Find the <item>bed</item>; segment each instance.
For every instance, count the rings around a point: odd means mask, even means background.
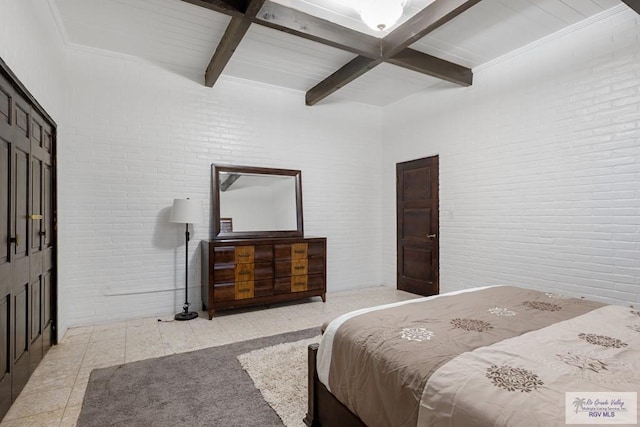
[[[565,418],[573,409],[567,410],[566,392],[593,392],[636,393],[626,407],[634,411],[640,386],[640,310],[509,286],[479,288],[396,303],[348,313],[323,326],[324,332],[320,344],[309,347],[309,406],[305,423],[309,426],[461,426],[544,426],[565,425]],[[575,413],[582,412],[582,407],[575,406]]]

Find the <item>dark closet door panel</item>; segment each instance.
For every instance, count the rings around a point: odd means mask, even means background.
[[[10,368],[11,364],[10,355],[11,354],[10,347],[10,306],[9,302],[12,295],[3,295],[0,304],[0,414],[4,414],[8,409],[12,401],[11,390],[11,375]]]
[[[42,286],[42,306],[43,330],[42,334],[43,336],[42,340],[43,346],[43,356],[53,343],[53,310],[52,277],[51,271],[49,271],[43,275]]]
[[[29,312],[28,289],[28,285],[24,285],[17,289],[17,291],[14,295],[14,327],[15,333],[14,356],[14,363],[18,362],[23,356],[27,354],[28,348],[28,316]]]
[[[35,157],[32,157],[31,166],[31,187],[30,210],[31,240],[31,254],[38,252],[42,249],[41,240],[41,229],[43,221],[38,218],[42,216],[42,174],[43,162]]]
[[[28,213],[29,175],[28,171],[29,167],[29,154],[19,149],[14,149],[14,157],[13,168],[15,172],[14,176],[15,182],[15,196],[14,201],[15,217],[15,221],[13,237],[17,239],[14,248],[14,253],[17,258],[27,256],[28,240],[28,221],[27,217]]]
[[[13,362],[14,368],[12,373],[13,377],[13,386],[12,395],[15,400],[29,378],[30,371],[28,347],[29,341],[28,321],[29,311],[28,284],[25,284],[17,289],[13,299],[14,304],[13,309],[14,338],[13,353]]]
[[[30,323],[29,321],[30,329],[30,342],[33,342],[41,336],[42,326],[42,287],[41,278],[37,278],[39,279],[30,285]]]
[[[43,148],[49,153],[51,153],[53,142],[53,138],[52,131],[50,127],[46,126],[44,131],[44,135]]]
[[[10,143],[3,139],[0,133],[0,270],[2,265],[9,262],[10,234],[10,183],[10,175],[11,171],[10,164]],[[4,278],[0,272],[0,284],[9,278]]]
[[[13,93],[13,89],[9,83],[0,75],[0,135],[3,131],[6,131],[11,128],[12,124],[12,120],[13,114],[12,115]]]
[[[45,164],[43,171],[43,217],[42,224],[43,226],[42,231],[44,234],[44,248],[50,248],[53,243],[52,239],[53,231],[53,205],[52,203],[53,199],[52,172],[52,168],[50,164]]]
[[[43,356],[42,317],[42,282],[40,277],[39,279],[30,285],[29,302],[30,302],[29,319],[28,323],[30,331],[29,336],[30,340],[29,345],[29,370],[31,374],[34,371]]]

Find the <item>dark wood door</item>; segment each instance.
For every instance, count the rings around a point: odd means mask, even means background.
[[[421,159],[397,164],[397,289],[425,296],[439,294],[439,245],[438,156]]]
[[[55,273],[55,124],[0,59],[0,420],[4,415],[25,385],[46,351],[56,341],[55,330],[56,294]]]
[[[17,95],[14,101],[14,107],[12,161],[12,181],[11,190],[13,194],[10,212],[13,226],[11,233],[12,292],[13,296],[12,316],[13,326],[13,379],[12,394],[14,400],[28,380],[30,373],[29,346],[30,288],[30,226],[29,222],[30,192],[30,106]]]
[[[4,415],[12,402],[11,387],[12,382],[11,369],[12,362],[11,357],[11,313],[10,309],[12,305],[11,254],[12,245],[10,240],[12,226],[11,221],[11,197],[10,186],[12,182],[11,173],[12,134],[13,130],[11,125],[13,90],[7,81],[0,75],[0,416]]]

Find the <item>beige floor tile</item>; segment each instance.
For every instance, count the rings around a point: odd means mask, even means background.
[[[92,324],[91,326],[75,327],[69,328],[65,334],[65,339],[78,335],[90,334],[94,331],[94,326]]]
[[[72,406],[80,405],[81,407],[84,397],[86,391],[88,383],[88,377],[83,381],[76,381],[71,392],[67,403],[67,407]]]
[[[75,405],[73,406],[67,406],[64,412],[64,414],[59,426],[60,427],[75,427],[81,410],[81,405]]]
[[[61,389],[51,389],[32,394],[21,393],[19,397],[15,402],[5,417],[7,421],[25,417],[61,410],[65,408],[72,388],[63,388]]]
[[[71,427],[76,425],[91,371],[99,368],[226,344],[247,339],[273,335],[313,327],[319,327],[323,322],[355,309],[414,298],[416,296],[388,287],[376,287],[350,291],[329,293],[325,304],[318,298],[290,303],[276,304],[268,308],[262,307],[218,312],[210,322],[202,311],[199,318],[186,322],[173,321],[173,314],[69,329],[59,344],[49,351],[3,421],[0,427],[27,426],[58,426]]]
[[[0,427],[58,427],[63,417],[64,409],[60,409],[58,410],[10,420],[5,419],[0,423]]]

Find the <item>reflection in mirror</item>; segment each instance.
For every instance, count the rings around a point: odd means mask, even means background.
[[[225,172],[219,172],[220,190],[220,209],[221,225],[219,229],[234,232],[271,231],[293,231],[297,230],[295,177],[291,176]]]
[[[237,237],[243,238],[266,237],[303,236],[301,171],[297,170],[234,166],[213,166],[213,217],[214,239]]]

